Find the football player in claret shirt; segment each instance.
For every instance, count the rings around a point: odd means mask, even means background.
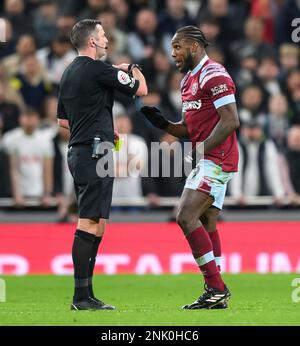
[[[202,150],[203,154],[193,171],[188,176],[178,209],[177,222],[184,233],[196,261],[204,277],[205,285],[205,292],[193,303],[184,305],[182,309],[226,308],[230,293],[222,279],[220,272],[220,264],[221,248],[219,235],[216,227],[218,216],[223,205],[227,184],[238,167],[238,147],[235,130],[239,127],[239,122],[235,100],[235,85],[225,68],[208,57],[205,50],[208,43],[202,31],[192,25],[178,29],[172,40],[172,56],[179,71],[185,74],[181,84],[182,106],[182,121],[178,123],[172,123],[166,119],[156,107],[148,106],[142,107],[141,111],[153,125],[179,138],[188,137],[192,142],[194,152]]]

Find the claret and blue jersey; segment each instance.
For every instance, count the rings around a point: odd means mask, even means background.
[[[210,59],[206,54],[196,67],[191,71],[186,74],[181,83],[182,105],[182,110],[191,141],[193,142],[193,146],[198,142],[202,142],[208,137],[219,121],[218,109],[221,107],[231,103],[235,103],[235,86],[233,81],[224,67],[220,64]],[[238,149],[236,133],[234,132],[221,144],[206,154],[204,158],[212,161],[216,164],[222,166],[222,170],[226,172],[233,172],[237,171],[238,161]]]

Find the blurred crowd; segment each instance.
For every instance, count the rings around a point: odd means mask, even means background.
[[[246,0],[242,1],[218,0],[63,0],[1,0],[0,5],[0,16],[5,24],[6,42],[0,42],[0,197],[13,197],[16,205],[22,207],[26,197],[38,197],[46,207],[51,196],[57,198],[60,218],[64,219],[73,197],[72,181],[65,161],[69,132],[56,126],[57,90],[62,73],[66,67],[77,55],[69,40],[69,33],[76,21],[86,18],[100,19],[109,41],[106,61],[114,64],[135,62],[141,65],[149,86],[149,93],[146,97],[131,99],[117,92],[114,113],[115,129],[121,133],[127,134],[127,143],[122,147],[130,156],[140,155],[140,170],[148,158],[146,149],[154,141],[173,143],[178,139],[153,128],[138,111],[142,105],[157,105],[171,121],[179,121],[181,117],[180,82],[183,76],[176,70],[171,55],[171,38],[179,27],[192,24],[197,26],[203,31],[210,43],[207,52],[211,59],[225,65],[237,85],[237,97],[241,126],[238,132],[240,149],[240,169],[231,182],[228,193],[236,198],[237,204],[244,205],[246,196],[273,195],[274,203],[280,206],[284,197],[289,199],[291,204],[300,204],[300,86],[299,39],[292,24],[294,18],[300,18],[300,2],[296,0]],[[150,178],[116,178],[114,197],[147,197],[151,206],[159,207],[160,197],[180,195],[184,183],[171,172],[171,178],[154,177]],[[127,162],[118,159],[117,172],[126,169]],[[166,151],[159,160],[165,160],[164,155],[172,161],[172,151]]]

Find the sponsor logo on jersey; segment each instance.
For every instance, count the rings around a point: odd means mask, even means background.
[[[223,84],[216,86],[212,88],[211,89],[212,95],[215,96],[226,91],[228,91],[228,86],[226,84]]]
[[[192,84],[191,92],[193,96],[197,93],[198,87],[198,83],[196,82]]]
[[[117,77],[120,83],[124,85],[126,85],[132,82],[131,81],[131,80],[128,74],[122,71],[118,71],[118,73]]]
[[[182,111],[185,112],[188,110],[199,109],[200,109],[202,104],[201,100],[197,100],[193,101],[184,101],[182,105]]]

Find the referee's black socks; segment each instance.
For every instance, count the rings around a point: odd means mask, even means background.
[[[89,291],[88,287],[89,283],[89,273],[90,259],[93,255],[93,251],[96,238],[95,235],[82,231],[77,229],[75,233],[73,245],[72,250],[72,254],[74,269],[75,289],[73,298],[74,302],[78,302],[88,300],[89,296]]]
[[[102,237],[95,237],[95,241],[93,247],[92,255],[90,259],[89,268],[88,286],[89,292],[89,296],[93,298],[96,298],[93,291],[92,282],[93,274],[96,261],[97,253],[98,253],[98,249],[102,239]]]

